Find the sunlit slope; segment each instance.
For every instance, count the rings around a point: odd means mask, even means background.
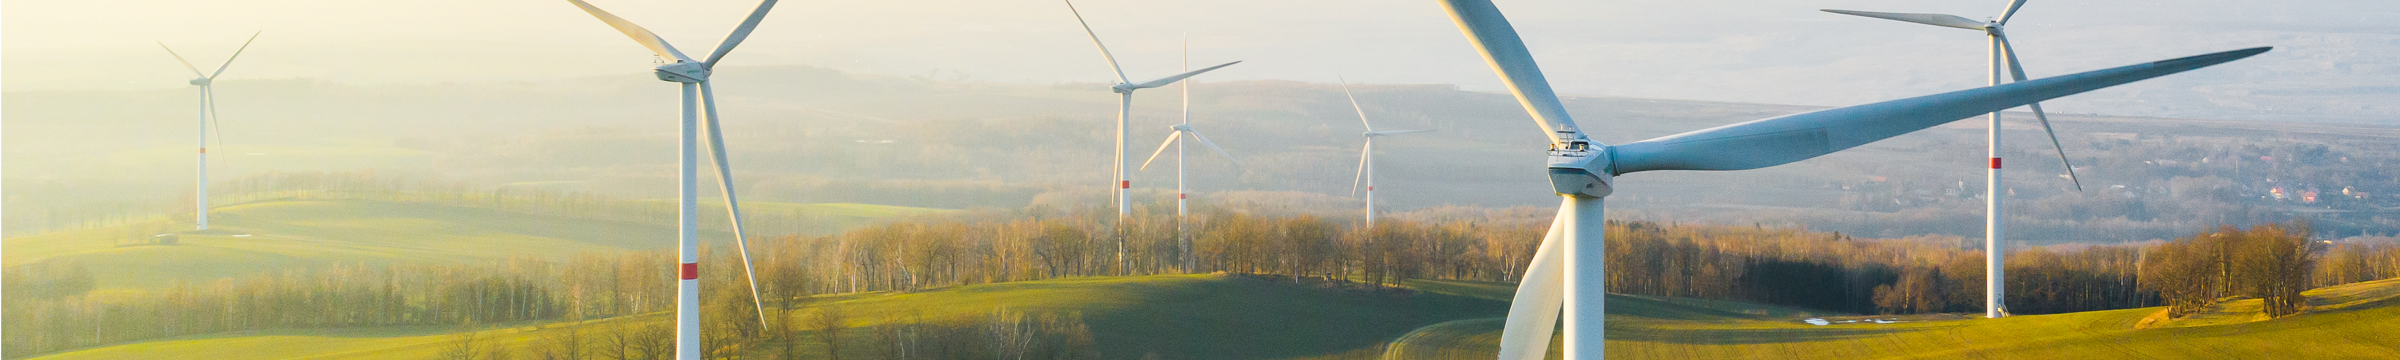
[[[2275,358],[2400,358],[2400,279],[2320,288],[2307,292],[2313,308],[2302,315],[2271,320],[2171,328],[2136,330],[2134,324],[2161,308],[2150,308],[1987,319],[1958,319],[1948,316],[1862,317],[1904,320],[1895,324],[1852,323],[1818,326],[1801,323],[1802,317],[1761,316],[1615,296],[1610,296],[1607,350],[1611,358],[1632,359],[1749,358],[1902,359]],[[1448,322],[1420,329],[1397,340],[1394,349],[1409,358],[1486,359],[1493,357],[1502,323],[1496,318]]]
[[[182,234],[179,246],[118,246],[128,238],[145,236],[149,228],[189,229],[189,222],[133,224],[109,228],[52,233],[6,239],[5,264],[12,266],[53,259],[70,259],[82,262],[94,271],[99,288],[154,288],[172,285],[177,279],[199,282],[282,269],[338,264],[471,261],[526,256],[561,259],[583,252],[660,249],[673,246],[676,232],[672,226],[511,212],[477,208],[364,200],[280,200],[221,206],[212,215],[212,231]],[[854,204],[763,204],[768,208],[809,208],[839,226],[858,226],[877,218],[941,210]],[[731,236],[717,232],[703,232],[703,239],[726,242]]]
[[[853,329],[901,322],[987,316],[997,309],[1031,313],[1081,313],[1105,358],[1137,358],[1152,352],[1171,359],[1270,359],[1356,356],[1379,353],[1385,341],[1419,327],[1451,320],[1497,316],[1505,311],[1505,303],[1474,296],[1432,292],[1408,294],[1324,288],[1257,277],[1213,275],[1165,275],[1159,276],[1080,278],[953,287],[912,293],[877,293],[826,296],[802,309],[803,313],[836,302],[852,316],[847,325]],[[432,359],[453,337],[436,328],[404,328],[267,331],[253,334],[202,336],[128,344],[54,354],[37,359],[134,359],[165,353],[194,358],[227,359],[307,358]],[[525,326],[487,331],[488,340],[522,346],[562,327],[554,325],[541,329]],[[844,351],[844,358],[876,358],[867,331],[852,330],[844,333],[850,344]],[[664,313],[583,324],[585,331],[598,331],[612,323],[646,324],[668,321]],[[806,354],[822,356],[821,344],[809,340]]]

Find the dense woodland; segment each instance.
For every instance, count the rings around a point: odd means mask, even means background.
[[[713,353],[741,352],[800,340],[813,314],[792,311],[819,294],[920,290],[958,285],[1073,277],[1217,272],[1261,274],[1289,280],[1340,283],[1371,291],[1407,292],[1402,282],[1413,278],[1514,282],[1549,224],[1548,209],[1445,207],[1393,214],[1367,229],[1348,219],[1218,204],[1208,205],[1192,217],[1194,268],[1182,269],[1171,202],[1140,206],[1134,221],[1119,230],[1106,209],[1039,206],[1021,210],[983,210],[889,222],[838,234],[773,236],[754,245],[759,285],[777,320],[760,329],[744,292],[714,290],[705,301],[726,338],[709,340]],[[75,263],[46,262],[7,269],[5,342],[8,357],[165,336],[279,328],[536,323],[639,316],[671,310],[673,254],[664,250],[582,254],[563,260],[522,258],[490,263],[334,267],[177,285],[167,290],[102,296],[91,293],[91,272]],[[1983,255],[1955,238],[1927,237],[1880,240],[1786,228],[1612,221],[1608,226],[1609,290],[1619,293],[1749,301],[1857,313],[1963,312],[1981,307]],[[2037,247],[2014,250],[2008,258],[2010,310],[2019,315],[2171,305],[2180,310],[2231,296],[2266,298],[2296,306],[2298,289],[2400,276],[2400,247],[2389,241],[2328,245],[2308,237],[2304,227],[2263,226],[2250,229],[2218,229],[2168,243],[2116,246]],[[319,190],[306,196],[349,196],[494,208],[553,216],[670,218],[648,203],[542,192],[468,193],[326,176],[280,181],[312,181],[344,191]],[[994,314],[992,319],[924,319],[917,328],[871,329],[899,336],[939,336],[1004,326],[1045,329],[1041,338],[1061,344],[1039,350],[1074,354],[1074,314]],[[704,288],[740,289],[743,274],[728,245],[704,248]],[[927,345],[893,351],[965,351]],[[624,337],[652,331],[628,325]]]

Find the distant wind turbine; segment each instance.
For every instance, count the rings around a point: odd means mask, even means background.
[[[1193,247],[1188,227],[1187,191],[1185,173],[1185,153],[1183,143],[1178,140],[1188,137],[1199,142],[1239,166],[1238,159],[1226,152],[1219,146],[1192,127],[1190,123],[1190,86],[1193,81],[1185,81],[1180,84],[1182,99],[1182,123],[1172,126],[1169,136],[1140,168],[1146,170],[1147,166],[1157,159],[1170,145],[1177,149],[1176,164],[1176,192],[1178,247],[1179,254],[1178,265],[1182,271],[1187,273],[1193,271],[1196,259],[1192,254]],[[1189,70],[1188,39],[1185,46],[1184,69]]]
[[[200,91],[201,108],[199,112],[199,121],[196,187],[195,199],[196,205],[196,229],[205,230],[209,228],[209,213],[208,188],[209,182],[207,156],[207,146],[212,120],[216,118],[213,91],[213,79],[222,74],[230,65],[263,30],[255,33],[213,73],[204,73],[174,52],[161,41],[159,44],[197,77],[187,82],[192,85],[198,86]]]
[[[1367,131],[1361,134],[1365,139],[1357,172],[1354,176],[1353,195],[1357,195],[1362,181],[1365,189],[1365,227],[1373,228],[1376,217],[1374,197],[1374,181],[1373,158],[1374,144],[1375,138],[1403,134],[1433,131],[1434,130],[1390,130],[1378,131],[1374,129],[1346,83],[1346,79],[1337,77],[1342,86],[1345,95],[1361,120]]]
[[[1986,211],[1987,319],[2007,316],[2005,301],[2003,196],[2006,192],[2001,184],[2001,112],[1995,111],[1988,114],[1987,138],[1988,164],[1987,174]],[[2027,77],[2004,31],[2005,25],[2027,0],[2012,0],[1999,16],[1989,21],[1980,22],[1953,15],[1939,14],[1893,13],[1824,9],[1826,12],[1980,31],[1987,35],[1988,85],[1999,85],[2004,72],[2016,82],[2026,81]],[[2031,109],[2051,142],[2067,172],[2067,176],[2078,191],[2083,190],[2040,103],[2028,103]]]
[[[659,80],[679,83],[681,88],[681,128],[679,144],[679,261],[676,318],[676,360],[697,360],[703,358],[700,330],[697,204],[697,140],[699,127],[705,126],[711,154],[732,227],[761,326],[766,324],[753,267],[746,246],[746,239],[726,153],[710,77],[714,66],[750,34],[777,1],[764,0],[729,34],[704,61],[694,61],[652,32],[580,0],[567,0],[664,58],[674,62],[654,67],[654,73]],[[700,122],[695,110],[704,110],[706,122]]]
[[[1126,271],[1125,253],[1126,229],[1131,213],[1131,201],[1128,197],[1130,186],[1127,165],[1126,146],[1129,140],[1128,123],[1133,92],[1137,90],[1165,86],[1199,74],[1236,64],[1242,61],[1235,61],[1140,83],[1133,83],[1105,46],[1073,6],[1071,0],[1063,0],[1119,80],[1119,82],[1111,86],[1112,91],[1119,94],[1120,101],[1115,142],[1113,180],[1111,185],[1118,212],[1118,217],[1115,228],[1117,243],[1117,269],[1121,275]]]
[[[1747,170],[1796,162],[1977,115],[2097,89],[2232,61],[2270,50],[2264,47],[2186,57],[2022,82],[1770,118],[1700,130],[1614,146],[1595,142],[1570,118],[1515,30],[1490,0],[1442,0],[1443,5],[1469,41],[1545,133],[1549,145],[1546,173],[1563,202],[1558,215],[1520,281],[1500,339],[1499,359],[1542,359],[1563,309],[1566,360],[1604,358],[1605,265],[1603,199],[1614,191],[1614,177],[1635,172],[1663,170]]]

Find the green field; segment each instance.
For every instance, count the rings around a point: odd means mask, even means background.
[[[7,250],[0,261],[9,267],[49,260],[78,260],[93,270],[99,290],[139,290],[170,286],[178,280],[201,282],[278,270],[345,264],[381,264],[472,261],[524,256],[562,259],[583,252],[663,249],[674,245],[675,229],[671,226],[531,214],[478,208],[366,200],[275,200],[220,206],[212,214],[211,231],[182,234],[178,245],[122,246],[129,238],[146,237],[150,229],[191,229],[190,221],[160,221],[2,239]],[[840,229],[860,226],[879,219],[946,210],[859,204],[814,204],[756,203],[753,208],[784,211],[806,208]],[[710,241],[730,241],[730,234],[703,231],[702,237]]]
[[[999,309],[1030,313],[1078,313],[1089,324],[1102,353],[1112,359],[1154,353],[1175,359],[1277,358],[1338,358],[1377,354],[1388,340],[1421,326],[1452,320],[1495,316],[1504,313],[1506,303],[1489,299],[1492,291],[1507,291],[1506,285],[1440,283],[1478,293],[1369,291],[1294,284],[1271,277],[1215,275],[1163,275],[1159,276],[1077,278],[952,287],[913,293],[883,292],[821,296],[808,307],[837,303],[853,315],[849,327],[857,328],[905,321],[983,316]],[[345,358],[423,359],[434,357],[452,337],[436,327],[282,331],[190,337],[135,343],[47,355],[38,359],[132,359],[170,353],[197,358],[222,359]],[[555,325],[539,328],[523,326],[484,330],[490,341],[521,345],[564,327]],[[872,342],[862,330],[846,333],[852,344],[845,357],[873,358],[863,344]],[[659,322],[668,320],[664,313],[591,322],[580,326],[605,326],[614,322]],[[809,353],[822,354],[821,347],[809,343]]]
[[[851,328],[925,319],[981,315],[1002,308],[1025,312],[1075,312],[1083,314],[1106,358],[1135,358],[1154,353],[1170,359],[1319,358],[1491,359],[1510,287],[1505,284],[1432,281],[1411,282],[1412,293],[1333,289],[1249,276],[1165,275],[1161,276],[1081,278],[953,287],[913,293],[875,293],[823,296],[806,306],[840,303],[852,314]],[[1807,310],[1732,302],[1611,295],[1608,350],[1612,359],[1806,358],[1843,359],[1914,358],[2082,359],[2105,358],[2394,358],[2400,353],[2400,278],[2311,290],[2311,310],[2303,315],[2271,320],[2221,321],[2136,331],[2135,324],[2160,308],[2020,316],[1996,320],[1969,319],[1949,314],[1902,316],[1832,316]],[[455,337],[440,327],[356,329],[271,331],[167,339],[52,354],[39,359],[132,359],[167,354],[216,359],[341,358],[430,359]],[[663,313],[566,325],[498,327],[482,331],[488,341],[522,347],[563,327],[666,321]],[[844,357],[874,358],[861,344],[873,342],[861,331],[849,331],[852,349]],[[2193,320],[2241,316],[2240,301]],[[1802,323],[1807,317],[1837,321],[1825,327]],[[1888,318],[1899,323],[1837,322]],[[823,353],[811,342],[808,354]]]

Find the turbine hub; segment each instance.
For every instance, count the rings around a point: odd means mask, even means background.
[[[204,78],[196,78],[189,81],[189,85],[202,86],[210,85],[212,81],[211,79],[203,77]]]
[[[1124,94],[1130,94],[1137,88],[1134,88],[1134,84],[1126,83],[1120,83],[1115,85],[1111,86],[1111,91],[1115,93]]]
[[[1195,131],[1187,124],[1179,124],[1175,125],[1171,125],[1171,129],[1179,131]]]
[[[706,81],[711,73],[709,69],[700,63],[679,61],[679,62],[658,66],[654,71],[659,80],[683,83],[698,83]]]
[[[1548,152],[1548,173],[1557,195],[1568,196],[1604,197],[1613,193],[1613,170],[1608,168],[1613,163],[1609,146],[1594,146],[1587,140],[1579,138],[1555,147]]]

